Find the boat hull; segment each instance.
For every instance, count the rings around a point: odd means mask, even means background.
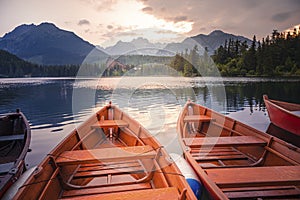
[[[196,173],[198,177],[211,199],[254,199],[258,198],[265,199],[273,198],[296,199],[300,196],[300,149],[297,147],[280,139],[255,129],[249,126],[222,114],[195,103],[188,101],[184,107],[178,119],[177,128],[179,142],[183,151],[184,157]]]
[[[195,196],[177,167],[165,150],[151,134],[136,121],[115,106],[110,104],[100,109],[88,119],[74,130],[49,153],[19,189],[13,199],[73,199],[143,199],[173,199],[184,198],[188,200],[196,200]]]
[[[280,101],[275,101],[268,99],[268,98],[265,94],[264,96],[264,100],[267,110],[270,120],[273,124],[292,133],[297,135],[300,136],[300,117],[289,110],[286,109],[282,107],[277,103]],[[286,102],[282,102],[280,103],[284,103]]]
[[[15,113],[11,113],[1,117],[0,122],[0,138],[1,156],[0,161],[1,159],[0,167],[1,165],[0,184],[0,198],[4,195],[7,190],[16,182],[21,175],[26,169],[25,164],[25,157],[29,149],[30,142],[31,136],[31,132],[29,124],[26,118],[23,113],[18,111]]]

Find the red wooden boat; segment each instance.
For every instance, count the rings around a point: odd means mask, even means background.
[[[0,116],[0,200],[4,194],[14,182],[16,182],[22,173],[25,169],[25,164],[24,160],[29,148],[31,133],[29,125],[27,120],[23,113],[18,110],[14,113],[10,113]]]
[[[269,99],[267,95],[264,95],[263,97],[268,113],[271,122],[275,125],[292,133],[300,136],[300,106],[299,104],[290,103],[276,100],[273,100]],[[295,113],[298,111],[299,113]]]

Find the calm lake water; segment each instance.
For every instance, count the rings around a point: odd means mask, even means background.
[[[230,116],[263,131],[267,130],[270,122],[263,103],[262,94],[268,94],[272,98],[291,102],[300,103],[300,79],[278,79],[256,78],[193,78],[171,77],[125,77],[121,78],[82,79],[62,78],[44,78],[0,79],[0,113],[12,112],[19,107],[29,120],[32,130],[31,152],[27,154],[26,160],[29,168],[37,165],[46,154],[52,149],[73,129],[99,108],[111,101],[138,121],[156,137],[169,152],[180,153],[176,136],[176,121],[182,107],[188,99],[206,106]]]

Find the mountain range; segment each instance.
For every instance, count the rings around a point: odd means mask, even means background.
[[[80,64],[81,64],[86,57],[95,47],[95,46],[86,41],[85,41],[72,32],[67,31],[60,29],[53,24],[49,23],[43,23],[39,25],[30,24],[32,25],[22,25],[17,27],[12,31],[4,35],[0,41],[0,49],[5,50],[27,61],[34,63],[48,65]],[[102,51],[98,53],[104,54]]]
[[[87,56],[93,54],[92,61],[99,59],[99,57],[106,58],[112,56],[127,54],[136,54],[162,56],[170,56],[183,52],[187,49],[191,49],[197,44],[200,53],[203,53],[205,48],[207,49],[209,54],[212,54],[219,46],[224,44],[226,40],[232,39],[235,40],[246,41],[250,44],[251,40],[242,36],[238,36],[231,34],[225,33],[219,30],[214,31],[208,35],[200,34],[199,35],[187,38],[181,42],[177,43],[162,44],[160,43],[152,43],[144,38],[137,38],[129,42],[118,41],[115,45],[105,48],[91,44],[78,36],[72,32],[60,29],[51,23],[42,23],[39,25],[21,25],[17,27],[12,31],[4,35],[0,40],[0,49],[5,50],[27,61],[39,64],[50,65],[81,64]]]

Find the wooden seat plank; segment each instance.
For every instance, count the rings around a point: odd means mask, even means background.
[[[201,160],[201,161],[208,160],[206,161],[211,160],[229,160],[244,159],[248,159],[247,156],[243,155],[244,154],[240,154],[238,155],[228,155],[212,156],[193,156],[193,157],[196,161]]]
[[[14,135],[0,136],[0,142],[3,141],[8,141],[19,140],[23,140],[24,138],[24,134],[17,134],[19,135]]]
[[[208,116],[204,115],[186,115],[184,118],[184,122],[207,122],[214,121],[216,120]]]
[[[279,185],[300,184],[300,166],[272,166],[268,167],[258,167],[236,168],[231,168],[211,169],[207,169],[206,172],[211,179],[218,185],[221,187],[228,187],[236,185],[242,186],[244,185],[248,186],[260,184],[261,185]]]
[[[157,200],[174,199],[178,199],[179,195],[178,190],[174,187],[169,187],[167,188],[150,189],[142,190],[130,191],[124,192],[120,192],[103,194],[86,196],[73,197],[69,198],[63,198],[63,200],[99,200],[97,199],[106,200],[121,200],[119,199],[126,200],[141,200],[139,199],[147,200],[151,200],[155,199]]]
[[[74,178],[90,177],[94,177],[99,176],[110,174],[127,174],[140,173],[144,172],[144,169],[140,166],[138,167],[127,167],[112,169],[107,169],[96,171],[85,171],[77,172],[74,176]]]
[[[198,147],[200,148],[194,147],[192,147],[190,152],[193,153],[206,153],[221,152],[228,152],[228,153],[232,152],[236,152],[236,148],[235,150],[233,147],[224,147],[208,148],[204,148]]]
[[[248,198],[250,197],[254,198],[267,197],[287,197],[298,196],[298,198],[300,194],[300,190],[295,188],[296,187],[292,187],[288,188],[284,188],[280,189],[280,188],[275,189],[259,190],[248,191],[230,192],[225,192],[225,194],[229,197],[227,198],[234,199]]]
[[[231,155],[241,155],[241,153],[237,151],[229,151],[231,152],[225,151],[226,152],[218,151],[220,152],[213,151],[215,152],[191,152],[191,155],[194,156],[198,156],[202,157],[207,156],[219,156],[228,155],[226,156]]]
[[[257,137],[251,136],[233,136],[229,137],[213,137],[193,138],[184,138],[183,140],[187,146],[194,147],[213,146],[219,147],[220,146],[237,146],[245,145],[249,146],[250,145],[260,145],[264,146],[268,143],[267,142]]]
[[[99,121],[90,127],[95,128],[105,128],[120,127],[128,127],[129,124],[126,122],[122,120],[101,120]]]
[[[99,194],[108,193],[112,193],[119,192],[136,190],[147,189],[151,189],[151,184],[149,183],[141,183],[137,184],[121,185],[104,187],[92,188],[88,188],[76,190],[68,190],[64,191],[62,196],[65,197],[71,197],[88,195]]]
[[[156,153],[151,146],[148,145],[144,146],[121,147],[106,148],[100,149],[82,150],[66,151],[59,155],[56,161],[58,165],[71,164],[84,164],[89,163],[106,162],[110,162],[126,160],[130,160],[145,159],[154,158],[156,155]]]
[[[137,161],[120,161],[124,163],[116,162],[102,163],[98,163],[81,165],[77,172],[88,171],[106,170],[111,169],[123,168],[128,167],[126,168],[133,167],[139,167],[142,165]]]
[[[294,186],[270,186],[266,187],[250,187],[242,188],[224,189],[223,191],[226,195],[228,198],[233,199],[250,198],[271,197],[278,197],[282,196],[283,197],[300,195],[300,190]]]

